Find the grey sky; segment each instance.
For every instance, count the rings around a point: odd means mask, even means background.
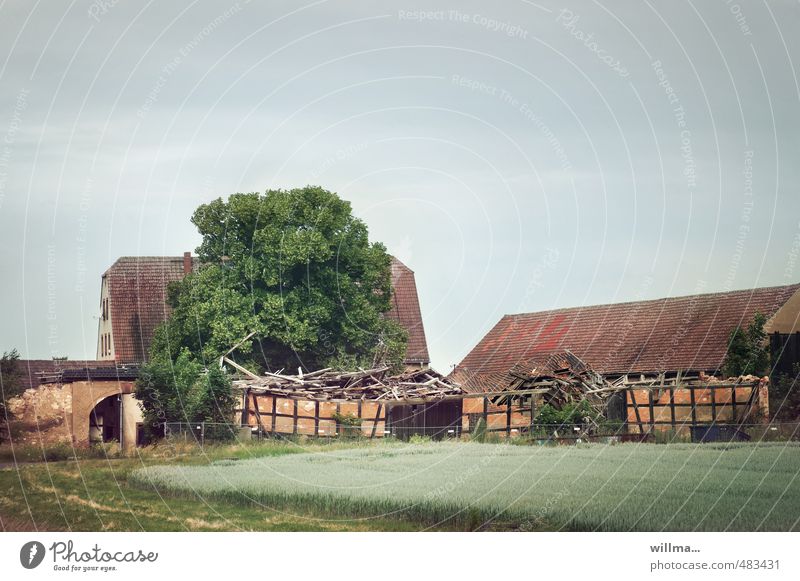
[[[101,273],[120,255],[177,255],[200,242],[189,218],[196,205],[229,193],[319,184],[348,198],[375,238],[415,270],[433,365],[447,372],[504,313],[797,282],[800,244],[798,38],[800,5],[789,1],[463,2],[180,2],[78,1],[70,3],[7,0],[0,5],[0,350],[17,347],[24,357],[94,357]]]

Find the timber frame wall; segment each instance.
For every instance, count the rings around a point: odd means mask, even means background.
[[[287,434],[332,437],[348,434],[374,438],[396,433],[404,438],[416,433],[438,436],[452,435],[457,437],[474,430],[479,420],[483,419],[486,431],[512,437],[533,430],[537,410],[547,389],[531,389],[447,396],[434,400],[409,400],[395,401],[359,400],[322,401],[299,399],[244,390],[241,423],[258,429],[262,434]],[[768,402],[767,379],[748,383],[679,383],[675,385],[629,385],[625,390],[627,432],[645,434],[653,431],[688,430],[693,426],[715,424],[740,425],[759,422],[768,416]],[[442,420],[441,425],[419,426],[408,422],[409,417],[424,416],[430,408],[456,406],[454,422]],[[345,417],[357,418],[357,425],[350,425],[341,421]],[[404,417],[403,422],[393,424],[392,417]],[[404,408],[401,414],[393,413],[394,408]]]
[[[406,437],[416,433],[435,436],[458,435],[473,430],[479,417],[485,419],[486,431],[515,435],[531,428],[536,413],[537,396],[547,391],[541,389],[513,391],[447,396],[433,400],[410,399],[398,401],[354,400],[324,401],[301,399],[246,390],[243,393],[242,424],[257,428],[262,434],[285,434],[332,437],[360,432],[363,437],[382,437],[393,433]],[[424,418],[432,409],[451,408],[451,412],[434,416],[441,419],[440,425],[419,426],[407,420],[416,416]],[[360,426],[349,426],[338,421],[347,416],[358,419]],[[444,415],[455,416],[455,421],[444,419]],[[400,415],[403,421],[392,421]],[[397,408],[403,408],[401,414],[397,414]]]
[[[747,383],[727,383],[683,384],[664,386],[629,387],[626,392],[627,421],[630,432],[644,434],[654,431],[677,430],[689,430],[692,426],[713,424],[740,425],[759,422],[768,417],[768,382],[764,380]]]

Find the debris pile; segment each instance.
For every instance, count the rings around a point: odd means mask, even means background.
[[[232,384],[239,389],[248,389],[251,393],[272,395],[313,400],[384,400],[395,401],[419,399],[434,400],[463,393],[459,386],[432,369],[424,369],[408,371],[399,375],[389,375],[389,368],[385,366],[370,369],[347,372],[338,371],[328,368],[304,374],[300,369],[296,375],[289,375],[280,373],[265,373],[260,376],[250,372],[226,357],[224,361],[248,377],[248,379],[236,380]]]
[[[525,368],[519,364],[510,371],[511,379],[508,389],[513,391],[522,390],[543,390],[543,400],[557,409],[562,409],[565,404],[587,401],[597,417],[605,416],[608,399],[612,394],[626,388],[621,382],[610,382],[571,352],[567,350],[550,356],[538,366]],[[585,418],[591,423],[595,423],[594,418]],[[497,398],[503,400],[514,395]]]

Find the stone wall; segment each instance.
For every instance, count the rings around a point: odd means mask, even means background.
[[[19,397],[10,399],[8,403],[8,411],[11,416],[9,424],[10,433],[15,443],[22,444],[47,444],[72,441],[72,389],[71,384],[46,384],[35,388],[28,389]]]
[[[12,439],[17,444],[52,444],[60,442],[70,442],[76,445],[89,445],[89,434],[90,414],[96,405],[105,398],[116,395],[123,395],[124,409],[123,419],[127,446],[135,444],[136,422],[141,421],[141,411],[134,397],[126,395],[135,393],[135,384],[131,381],[83,381],[61,384],[45,384],[26,390],[20,397],[9,399],[8,408],[10,416],[9,426]]]

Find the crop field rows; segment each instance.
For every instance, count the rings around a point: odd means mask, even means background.
[[[128,483],[169,496],[201,498],[279,511],[310,510],[336,518],[395,518],[419,523],[421,527],[478,529],[497,522],[516,530],[634,530],[787,531],[800,529],[800,446],[792,443],[749,444],[591,445],[548,447],[456,443],[378,445],[333,451],[258,458],[218,461],[205,465],[150,466],[133,472]]]

